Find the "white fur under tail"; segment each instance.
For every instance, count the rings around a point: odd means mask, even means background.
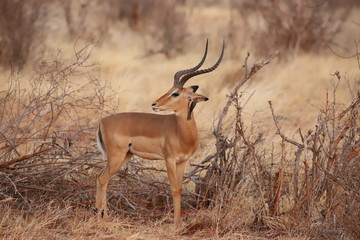
[[[98,149],[101,153],[103,157],[103,160],[106,160],[107,158],[106,154],[105,149],[104,149],[100,139],[101,137],[101,133],[100,124],[99,126],[97,136],[97,145]]]

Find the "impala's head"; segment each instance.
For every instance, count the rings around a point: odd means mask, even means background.
[[[153,111],[176,111],[174,112],[184,111],[184,110],[188,112],[188,120],[191,116],[191,113],[195,107],[197,103],[202,101],[206,101],[209,99],[207,97],[200,94],[196,93],[198,86],[184,87],[184,84],[191,78],[198,75],[208,73],[216,69],[220,63],[223,57],[224,51],[224,42],[223,45],[221,55],[215,65],[209,68],[201,70],[197,70],[202,66],[206,58],[208,46],[208,41],[207,41],[204,55],[202,59],[199,64],[192,68],[178,71],[174,76],[174,83],[171,89],[152,104]]]

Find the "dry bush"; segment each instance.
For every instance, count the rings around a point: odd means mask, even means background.
[[[77,38],[82,35],[87,34],[86,27],[86,21],[85,21],[87,13],[87,9],[89,5],[89,2],[78,1],[74,2],[74,1],[67,0],[65,1],[59,1],[59,4],[61,4],[63,8],[66,22],[69,33],[70,36],[73,37]]]
[[[91,172],[95,168],[92,159],[97,156],[97,152],[92,145],[93,137],[98,118],[110,105],[104,106],[107,87],[101,85],[94,72],[94,65],[88,64],[91,48],[88,46],[75,51],[75,60],[69,63],[64,60],[60,52],[48,56],[44,55],[34,66],[34,77],[27,82],[14,72],[10,77],[7,90],[3,92],[0,102],[0,180],[1,187],[0,196],[1,202],[8,198],[16,201],[15,205],[24,209],[30,209],[41,207],[42,202],[58,200],[63,203],[68,201],[68,204],[84,204],[92,200],[92,187]],[[84,79],[86,83],[80,84],[75,80]]]
[[[75,39],[79,38],[80,36],[85,39],[89,39],[90,41],[97,40],[104,40],[109,34],[110,22],[116,20],[115,12],[110,0],[104,1],[94,1],[80,0],[76,1],[66,0],[60,0],[49,5],[56,8],[59,5],[63,10],[65,20],[69,35]]]
[[[341,1],[333,0],[318,0],[317,2],[320,4],[327,2],[332,7],[341,7],[345,5],[356,6],[360,6],[360,2],[356,0]]]
[[[328,237],[335,235],[339,237],[345,237],[356,239],[360,237],[360,213],[355,209],[359,209],[360,191],[359,165],[360,157],[360,124],[359,120],[360,90],[358,86],[352,86],[353,100],[347,107],[341,109],[336,99],[336,91],[341,79],[339,72],[335,72],[334,76],[338,79],[333,85],[333,92],[327,95],[325,105],[318,115],[315,130],[310,130],[304,135],[299,128],[300,141],[296,141],[285,136],[282,132],[270,101],[270,106],[277,130],[277,134],[281,137],[283,144],[287,143],[297,148],[293,161],[286,158],[286,163],[290,162],[294,163],[291,183],[289,183],[292,189],[287,194],[294,202],[290,210],[293,218],[297,221],[304,222],[310,230],[310,235],[317,237],[321,236]],[[278,208],[273,212],[279,215],[280,211],[278,204],[274,205],[281,200],[276,195],[273,206]],[[281,174],[276,181],[280,181],[277,195],[281,195]]]
[[[120,1],[118,0],[96,1],[75,1],[67,0],[59,2],[64,10],[64,15],[70,35],[76,38],[80,36],[90,39],[97,38],[103,38],[108,35],[108,32],[111,22],[119,20],[127,23],[131,30],[143,34],[145,40],[149,37],[153,41],[147,49],[149,55],[158,53],[162,53],[171,58],[174,54],[182,51],[184,47],[186,34],[186,22],[184,10],[182,9],[183,1],[175,0],[168,1],[152,0],[151,1],[133,0]]]
[[[244,124],[241,116],[243,107],[240,103],[240,99],[242,95],[239,91],[241,87],[259,71],[262,67],[270,62],[280,52],[276,51],[266,59],[254,64],[249,71],[247,64],[249,54],[246,58],[244,66],[244,77],[234,88],[229,96],[229,99],[224,107],[214,130],[214,135],[216,139],[216,152],[207,157],[185,176],[192,178],[196,185],[197,203],[198,208],[210,207],[214,209],[213,229],[217,229],[217,234],[221,235],[238,230],[249,224],[249,219],[253,221],[261,216],[265,202],[262,186],[262,177],[271,177],[261,164],[261,169],[257,169],[257,165],[264,162],[264,156],[256,151],[256,146],[264,141],[264,137],[261,133],[254,136],[245,136]],[[244,212],[253,212],[253,216],[247,218]],[[229,115],[234,116],[230,124],[227,123],[229,119]],[[243,214],[243,218],[238,219],[234,216]],[[249,196],[253,198],[261,201],[249,200]],[[245,203],[246,207],[239,206]]]
[[[216,139],[216,152],[208,156],[190,173],[194,173],[193,180],[197,184],[198,208],[211,207],[213,214],[212,226],[220,236],[246,229],[253,229],[268,237],[273,237],[281,235],[304,235],[315,238],[337,238],[358,239],[360,235],[360,214],[359,210],[360,194],[360,180],[359,176],[360,164],[360,124],[359,120],[360,96],[360,89],[358,83],[354,85],[350,84],[350,80],[345,81],[349,88],[353,99],[351,103],[344,107],[336,101],[336,92],[341,78],[338,72],[333,75],[337,79],[333,85],[333,91],[326,96],[325,106],[320,111],[315,128],[304,133],[299,129],[299,140],[291,139],[284,135],[272,104],[269,102],[270,107],[277,133],[280,137],[280,141],[270,144],[270,137],[245,125],[242,117],[243,109],[248,99],[243,100],[243,94],[239,93],[239,89],[251,76],[252,71],[247,70],[247,58],[245,64],[244,77],[233,90],[213,132]],[[240,220],[235,216],[241,216]]]
[[[346,4],[338,7],[333,6],[329,1],[305,0],[288,1],[284,0],[256,1],[239,1],[235,0],[231,2],[232,8],[238,12],[238,16],[232,16],[242,18],[242,26],[237,26],[234,19],[230,28],[232,35],[242,31],[244,26],[249,28],[245,32],[257,32],[252,34],[251,40],[255,45],[258,52],[262,54],[270,49],[278,49],[289,52],[317,52],[325,47],[331,47],[338,46],[334,39],[341,32],[343,25],[350,15],[351,5]]]
[[[160,53],[164,53],[167,57],[171,57],[175,54],[183,50],[187,33],[186,27],[186,18],[184,10],[182,8],[184,1],[175,0],[167,1],[154,0],[148,1],[137,0],[119,1],[113,0],[109,2],[111,4],[119,9],[119,16],[120,20],[127,21],[128,25],[134,30],[150,35],[156,42],[160,43],[155,50],[153,46],[148,50],[149,54]]]
[[[26,62],[29,55],[31,47],[34,42],[37,32],[39,28],[37,20],[40,14],[41,9],[45,1],[25,1],[3,0],[0,3],[0,65],[7,67],[13,66],[21,69]]]

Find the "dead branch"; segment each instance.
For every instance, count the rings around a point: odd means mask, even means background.
[[[270,101],[268,102],[270,107],[271,111],[275,126],[276,126],[277,130],[277,132],[276,132],[281,138],[287,142],[288,142],[298,147],[299,148],[304,148],[304,145],[297,142],[288,138],[282,133],[279,124],[278,126],[278,122],[276,118],[272,104],[272,102]]]
[[[47,148],[49,149],[46,149],[30,154],[17,158],[11,160],[0,164],[0,167],[5,168],[12,168],[8,166],[22,161],[23,161],[40,155],[53,149],[51,148]]]

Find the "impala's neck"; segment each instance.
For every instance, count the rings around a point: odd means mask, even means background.
[[[191,113],[191,117],[188,121],[188,112],[186,111],[176,111],[175,113],[177,124],[179,134],[182,140],[185,144],[194,145],[196,145],[198,140],[198,136],[196,123],[194,118],[193,113]]]

